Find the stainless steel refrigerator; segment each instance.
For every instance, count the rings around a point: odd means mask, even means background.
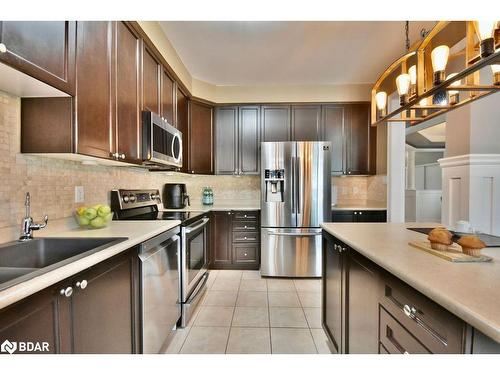
[[[283,277],[321,277],[321,222],[330,220],[331,210],[331,161],[330,142],[261,142],[261,275]]]

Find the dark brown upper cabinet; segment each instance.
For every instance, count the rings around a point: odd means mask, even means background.
[[[255,174],[259,174],[260,168],[260,106],[232,106],[230,107],[221,107],[217,108],[215,116],[215,144],[216,174],[231,174],[236,175]]]
[[[292,119],[292,139],[296,141],[319,141],[321,138],[321,105],[298,105],[291,107]]]
[[[177,128],[182,134],[182,142],[183,150],[182,154],[183,158],[181,172],[188,173],[189,169],[189,152],[190,148],[189,139],[189,101],[186,95],[182,91],[178,86],[176,92],[176,124]]]
[[[213,139],[213,108],[209,105],[199,102],[191,100],[189,106],[190,110],[189,123],[189,173],[196,174],[214,174]]]
[[[346,116],[346,109],[344,105],[339,104],[323,105],[322,112],[322,121],[323,133],[322,140],[331,142],[331,170],[332,174],[343,174],[344,172],[345,147],[344,142],[344,123]]]
[[[76,21],[0,21],[0,43],[4,44],[7,50],[5,53],[0,53],[0,61],[35,78],[71,95],[75,95],[75,57]]]
[[[116,134],[114,123],[116,115],[112,105],[113,83],[112,63],[113,47],[113,22],[107,21],[90,21],[88,22],[78,22],[77,29],[77,78],[76,111],[77,143],[76,151],[81,154],[105,158],[111,158],[116,152],[115,138]]]
[[[215,116],[215,140],[216,148],[215,152],[216,166],[216,174],[238,174],[238,107],[220,107],[216,109]]]
[[[367,175],[376,173],[376,128],[370,126],[370,102],[358,102],[360,103],[338,104],[330,104],[322,106],[322,140],[332,142],[332,174],[359,175]]]
[[[261,138],[260,133],[260,106],[241,106],[239,109],[239,122],[238,153],[239,157],[238,170],[239,174],[251,175],[260,173],[260,142]]]
[[[167,120],[167,122],[173,126],[177,126],[176,125],[174,114],[175,104],[175,83],[169,76],[164,68],[162,68],[161,79],[161,110],[160,115]]]
[[[265,142],[288,141],[292,140],[290,121],[290,106],[284,105],[267,105],[261,107],[261,141]]]
[[[143,44],[142,80],[142,85],[143,101],[142,110],[149,111],[160,114],[160,74],[161,66],[159,62],[146,44]]]
[[[355,175],[376,174],[376,127],[370,127],[370,102],[363,102],[348,105],[348,121],[346,121],[345,133],[346,155],[346,166],[345,170],[347,175]]]
[[[116,32],[115,75],[116,89],[116,116],[117,150],[119,159],[135,163],[139,163],[141,158],[140,141],[141,118],[140,113],[140,70],[141,42],[137,33],[124,22],[115,22]]]

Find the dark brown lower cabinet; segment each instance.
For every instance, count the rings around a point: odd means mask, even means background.
[[[48,342],[49,353],[119,353],[126,354],[135,353],[139,351],[138,280],[137,249],[134,248],[96,265],[74,276],[5,308],[0,311],[0,341]]]
[[[250,269],[255,270],[260,268],[260,236],[259,211],[214,211],[211,213],[210,242],[210,268],[215,269]]]
[[[332,210],[332,222],[387,222],[387,210],[360,210],[356,211],[352,210]]]
[[[500,353],[500,344],[495,342],[404,282],[389,273],[331,235],[323,232],[323,285],[322,324],[331,344],[338,353],[347,354],[361,353],[400,354],[424,353],[443,354],[480,353]]]

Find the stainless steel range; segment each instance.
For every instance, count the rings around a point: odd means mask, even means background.
[[[115,215],[115,220],[180,220],[181,224],[172,238],[176,245],[169,244],[169,249],[165,249],[163,257],[146,257],[142,252],[139,256],[141,263],[141,288],[142,302],[143,344],[144,352],[157,352],[161,338],[154,337],[160,335],[169,341],[167,335],[166,321],[173,321],[174,325],[186,326],[194,307],[198,304],[206,289],[206,284],[208,277],[208,255],[207,251],[208,235],[208,218],[206,212],[196,211],[171,211],[159,210],[158,205],[161,201],[159,190],[121,190],[111,191],[111,207]],[[176,256],[171,255],[175,248]]]

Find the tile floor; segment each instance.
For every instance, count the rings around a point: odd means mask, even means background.
[[[320,279],[285,279],[261,278],[259,271],[211,270],[208,285],[208,290],[186,329],[178,329],[166,353],[215,354],[266,354],[301,353],[305,354],[318,353],[322,354],[330,353],[320,319],[321,289]]]

